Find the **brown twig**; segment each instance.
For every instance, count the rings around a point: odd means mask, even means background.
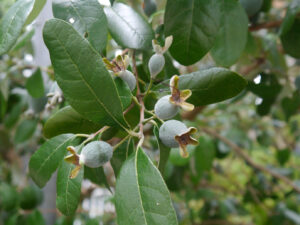
[[[213,130],[212,130],[208,128],[202,128],[202,132],[203,131],[209,135],[216,138],[220,140],[232,148],[237,155],[245,160],[249,165],[258,170],[267,174],[268,174],[277,179],[292,187],[294,191],[300,193],[300,187],[296,185],[293,181],[288,178],[287,177],[275,172],[274,171],[259,164],[253,161],[253,159],[247,154],[245,150],[244,150],[228,139],[222,136]]]
[[[250,32],[251,31],[255,31],[259,30],[264,29],[276,28],[280,26],[282,22],[282,20],[277,20],[279,21],[273,21],[260,24],[257,24],[249,27]]]

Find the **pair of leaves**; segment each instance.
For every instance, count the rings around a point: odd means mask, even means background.
[[[115,196],[116,202],[117,219],[119,225],[174,225],[178,224],[174,208],[173,208],[169,192],[166,185],[163,180],[158,169],[154,166],[152,162],[144,152],[142,149],[138,149],[135,153],[130,156],[125,162],[122,167],[116,183],[116,192]]]
[[[83,36],[87,37],[87,38],[91,44],[98,52],[102,52],[106,48],[107,36],[107,21],[103,9],[100,4],[97,0],[55,0],[52,5],[54,17],[60,19],[64,20],[71,23],[74,28]]]
[[[68,215],[72,215],[76,210],[80,199],[81,187],[81,182],[83,178],[83,168],[75,179],[70,178],[71,171],[74,169],[75,165],[65,162],[63,159],[67,151],[66,148],[70,145],[76,144],[75,136],[71,134],[62,134],[51,139],[44,143],[32,156],[29,163],[29,173],[32,178],[36,184],[40,187],[44,187],[58,167],[57,184],[57,207],[63,214]]]
[[[219,31],[221,14],[221,1],[217,0],[188,0],[184,1],[180,0],[168,0],[167,2],[164,22],[165,20],[165,36],[173,35],[173,43],[170,48],[171,55],[180,63],[184,65],[190,65],[198,61],[212,48]]]
[[[179,82],[179,87],[181,90],[186,89],[190,89],[192,92],[192,96],[187,100],[196,106],[206,105],[222,101],[233,97],[240,93],[247,85],[247,81],[242,77],[238,74],[227,69],[214,67],[210,69],[194,72],[189,74],[181,75]],[[155,90],[159,92],[167,89],[168,81],[155,87]]]
[[[21,32],[24,25],[29,24],[35,19],[42,9],[46,2],[46,0],[18,0],[7,12],[4,16],[1,22],[0,27],[0,55],[4,54],[10,50],[16,42]]]
[[[125,130],[128,126],[123,116],[121,101],[113,79],[106,69],[99,54],[92,48],[88,41],[77,32],[70,24],[58,19],[53,19],[46,22],[44,29],[44,40],[49,50],[51,59],[55,72],[56,79],[66,98],[69,103],[73,108],[87,119],[99,124],[112,125],[117,125]]]

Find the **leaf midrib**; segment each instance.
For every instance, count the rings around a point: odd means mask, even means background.
[[[58,38],[56,38],[60,44],[62,46],[68,57],[72,62],[75,66],[81,78],[90,91],[94,96],[96,100],[104,109],[108,115],[110,115],[111,118],[125,130],[127,129],[115,118],[115,116],[110,113],[110,112],[101,101],[93,90],[84,78],[84,77],[77,65],[74,61],[64,45],[62,43],[60,39]],[[91,50],[93,51],[92,47]]]

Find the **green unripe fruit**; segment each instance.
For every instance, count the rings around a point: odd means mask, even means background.
[[[85,146],[82,151],[80,155],[80,163],[82,163],[87,166],[92,168],[96,168],[102,166],[112,158],[113,153],[113,149],[109,143],[101,141],[93,141]]]
[[[171,96],[170,94],[159,99],[155,105],[154,109],[155,113],[160,119],[164,120],[172,118],[178,113],[178,106],[175,105],[170,102],[169,100]]]
[[[126,82],[129,87],[131,91],[135,89],[136,85],[136,79],[132,72],[131,72],[127,70],[123,70],[125,71],[121,71],[118,75],[124,82]]]
[[[37,187],[32,185],[33,186],[28,186],[23,189],[20,194],[20,207],[23,209],[28,210],[36,208],[38,205],[42,203],[43,198],[43,194],[41,190]]]
[[[253,16],[254,15],[261,9],[263,2],[263,0],[240,0],[240,4],[242,5],[246,12],[249,17]]]
[[[157,54],[157,53],[153,55],[152,56],[149,61],[148,65],[151,77],[154,78],[161,72],[165,64],[165,59],[163,55],[161,54]]]
[[[0,186],[0,210],[4,210],[8,211],[12,210],[17,207],[18,203],[18,194],[15,188],[6,183],[2,183]]]
[[[170,121],[166,121],[160,128],[159,133],[159,137],[163,143],[165,145],[171,148],[174,148],[179,147],[179,143],[175,140],[175,136],[183,133],[188,132],[188,130],[187,126],[183,123],[179,121],[175,120],[168,120]]]

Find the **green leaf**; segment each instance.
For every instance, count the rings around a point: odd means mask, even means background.
[[[21,35],[17,42],[14,46],[11,51],[16,51],[20,49],[26,45],[31,39],[35,33],[35,30],[33,29],[30,30]]]
[[[178,224],[174,208],[173,208],[169,192],[165,183],[158,170],[142,149],[138,149],[123,165],[116,183],[116,192],[115,196],[116,202],[117,220],[119,225],[174,225]]]
[[[213,164],[213,162],[216,152],[216,150],[214,142],[209,138],[202,136],[198,141],[199,141],[199,143],[195,150],[194,154],[195,160],[195,167],[197,171],[198,175],[202,176],[203,172],[208,171],[212,168]]]
[[[25,85],[27,90],[32,97],[37,98],[42,97],[44,94],[44,86],[42,74],[40,69],[38,68],[27,80]]]
[[[156,126],[154,126],[153,131],[154,135],[155,135],[158,147],[160,152],[160,156],[159,161],[158,168],[162,175],[164,172],[164,170],[166,166],[167,162],[169,158],[170,152],[171,149],[167,147],[160,141],[159,134],[159,128]]]
[[[67,216],[71,216],[75,213],[79,203],[80,199],[81,187],[81,183],[83,179],[84,169],[85,168],[81,168],[76,178],[71,179],[70,176],[71,172],[75,167],[75,165],[68,163],[63,160],[58,169],[57,180],[57,190],[56,205],[60,212]]]
[[[300,0],[293,0],[289,5],[284,19],[280,27],[279,34],[281,36],[286,34],[292,27],[297,16],[297,15],[300,11]]]
[[[26,225],[45,225],[46,223],[44,219],[42,213],[37,210],[35,210],[27,216],[26,221]]]
[[[290,149],[286,148],[286,149],[277,150],[276,152],[276,156],[277,160],[280,164],[282,166],[286,163],[287,163],[291,156],[292,151]]]
[[[6,128],[10,128],[14,126],[18,120],[22,111],[23,105],[21,102],[16,103],[18,104],[14,104],[9,113],[8,115],[7,113],[4,121],[4,124]]]
[[[35,0],[35,2],[33,8],[31,12],[27,18],[26,22],[25,24],[27,25],[33,22],[39,14],[45,5],[47,1],[48,0]]]
[[[33,8],[34,0],[18,0],[6,13],[2,19],[1,21],[0,28],[0,55],[1,55],[9,51],[13,46],[16,42],[20,34],[25,23],[27,17]]]
[[[214,46],[211,50],[212,56],[218,65],[228,67],[235,63],[239,58],[243,52],[247,42],[248,30],[248,17],[245,11],[238,1],[234,0],[226,0],[223,4],[223,13],[221,23],[221,28],[217,37],[215,41]]]
[[[142,17],[130,7],[122,3],[114,3],[113,7],[105,7],[104,9],[108,22],[109,31],[114,40],[123,47],[134,49],[146,49],[151,48],[151,42],[154,37],[153,32],[149,24],[145,21],[143,17]]]
[[[52,4],[54,17],[64,20],[71,23],[74,28],[83,36],[87,38],[91,44],[98,52],[102,52],[106,48],[107,36],[108,33],[107,28],[107,21],[103,9],[100,4],[97,0],[54,0]]]
[[[70,106],[66,106],[55,113],[48,119],[44,126],[43,132],[46,138],[50,138],[64,133],[88,133],[86,134],[92,133],[100,129],[100,128],[104,126],[100,124],[96,124],[84,118],[78,113]]]
[[[224,68],[215,67],[210,69],[194,72],[189,74],[181,75],[179,82],[179,87],[181,90],[186,89],[190,89],[192,92],[192,96],[187,100],[196,106],[200,106],[214,103],[222,101],[233,97],[239,94],[247,85],[247,81],[243,77],[236,73]],[[161,84],[156,86],[155,90],[159,92],[164,91],[169,89],[168,86],[169,80]]]
[[[88,41],[84,38],[69,24],[63,20],[55,19],[48,20],[44,27],[44,40],[49,50],[52,63],[55,72],[55,76],[58,84],[62,90],[66,99],[72,107],[86,118],[96,123],[105,123],[105,125],[118,125],[124,129],[128,126],[123,116],[121,100],[118,95],[117,89],[111,76],[104,66],[100,56],[91,46]]]
[[[66,149],[74,139],[75,136],[70,134],[64,134],[53,138],[45,142],[31,157],[29,164],[29,173],[34,182],[40,187],[44,187],[63,159],[65,154],[67,150]]]
[[[37,120],[33,119],[27,119],[29,120],[24,120],[18,125],[14,138],[15,143],[19,144],[24,142],[31,138],[35,131],[37,126]]]
[[[132,96],[131,91],[129,87],[121,78],[118,77],[114,79],[116,86],[122,103],[123,109],[123,110],[127,109],[130,105],[131,104]]]
[[[168,0],[167,2],[164,22],[165,20],[165,36],[173,35],[173,44],[171,45],[170,52],[173,57],[180,63],[184,65],[190,65],[195,63],[201,59],[212,47],[219,31],[221,12],[221,1],[217,0],[188,0],[184,1],[180,0]]]
[[[115,176],[117,177],[123,164],[126,160],[131,154],[134,150],[134,145],[133,141],[129,140],[122,144],[114,150],[113,156],[110,162],[114,170]]]
[[[296,18],[293,23],[290,29],[282,35],[280,36],[283,47],[286,53],[296,58],[300,58],[300,19],[298,18]]]
[[[107,188],[108,189],[110,190],[110,187],[107,181],[106,176],[104,170],[102,166],[97,168],[92,168],[85,166],[84,171],[84,177],[85,179],[89,179],[92,182],[101,186],[102,185],[104,184]]]

